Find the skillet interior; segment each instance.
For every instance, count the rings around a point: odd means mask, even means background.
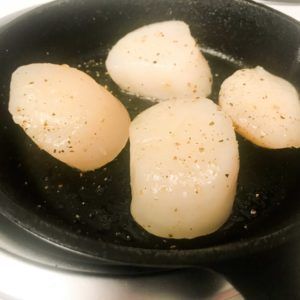
[[[183,20],[191,26],[193,36],[200,40],[214,75],[214,87],[212,98],[216,100],[220,84],[227,76],[240,67],[261,65],[272,72],[286,78],[300,88],[300,25],[286,17],[263,7],[247,1],[208,0],[196,1],[116,0],[59,1],[35,10],[10,24],[0,31],[0,167],[0,209],[2,213],[28,230],[62,246],[97,257],[125,262],[148,264],[188,264],[235,255],[243,249],[249,252],[278,243],[299,222],[300,170],[300,152],[294,149],[271,151],[256,147],[239,137],[241,165],[237,198],[232,216],[222,229],[210,236],[189,240],[170,240],[157,238],[147,233],[135,224],[129,213],[130,198],[128,145],[116,160],[100,170],[83,174],[64,165],[37,148],[13,122],[7,110],[10,76],[14,69],[21,65],[36,62],[66,63],[86,71],[102,84],[107,84],[109,88],[125,105],[133,117],[152,104],[122,93],[105,73],[104,62],[109,48],[126,33],[139,26],[162,20],[177,19]]]

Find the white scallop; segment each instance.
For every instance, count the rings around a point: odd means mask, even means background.
[[[238,132],[253,143],[262,147],[277,149],[293,147],[300,148],[300,103],[299,96],[295,88],[287,81],[268,72],[261,67],[257,67],[253,69],[244,69],[236,72],[224,81],[221,87],[219,98],[219,102],[223,110],[231,117]]]
[[[130,127],[130,151],[131,159],[130,163],[132,196],[131,212],[136,222],[149,232],[161,237],[184,238],[193,238],[214,232],[227,220],[231,212],[235,196],[239,164],[238,145],[231,120],[209,99],[194,100],[173,100],[160,103],[146,110],[136,117]]]
[[[207,62],[201,53],[199,47],[194,39],[191,35],[188,25],[181,21],[166,21],[145,26],[131,32],[118,41],[109,53],[106,63],[107,70],[112,78],[121,88],[129,93],[153,100],[164,100],[176,98],[195,98],[209,95],[211,91],[212,79],[210,68]]]
[[[11,82],[9,110],[13,117],[14,122],[21,126],[29,137],[41,148],[57,159],[71,166],[84,171],[93,170],[102,166],[113,160],[127,143],[130,120],[128,113],[121,103],[105,89],[98,84],[90,77],[83,72],[65,65],[45,64],[33,64],[20,67],[13,73]]]

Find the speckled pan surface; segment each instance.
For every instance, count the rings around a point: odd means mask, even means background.
[[[295,149],[271,151],[256,147],[239,137],[241,165],[237,198],[232,216],[222,229],[212,235],[191,240],[160,239],[147,233],[133,221],[129,211],[130,199],[128,145],[116,160],[100,170],[83,174],[60,163],[37,148],[13,122],[7,110],[10,76],[14,69],[21,65],[36,62],[66,63],[85,71],[102,84],[106,85],[125,105],[132,117],[153,104],[122,93],[105,73],[104,63],[108,50],[118,39],[131,30],[143,25],[162,20],[179,19],[189,24],[193,35],[200,41],[214,75],[214,84],[212,98],[216,100],[221,82],[235,70],[243,66],[262,65],[268,70],[291,81],[300,90],[300,64],[299,59],[300,37],[300,25],[295,21],[267,8],[249,1],[214,0],[184,1],[133,0],[77,1],[57,1],[32,11],[0,29],[0,212],[21,226],[45,239],[67,248],[99,258],[111,261],[145,265],[189,265],[241,255],[275,246],[299,231],[300,165],[300,152]]]

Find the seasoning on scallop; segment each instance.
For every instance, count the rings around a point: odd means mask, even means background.
[[[300,148],[300,101],[298,93],[292,84],[287,81],[268,72],[261,67],[257,67],[253,69],[245,69],[237,71],[223,82],[220,92],[219,98],[219,102],[223,110],[231,117],[238,132],[253,143],[262,147],[276,149],[295,147]]]
[[[209,234],[215,231],[225,223],[231,212],[235,196],[239,166],[239,160],[238,145],[231,120],[209,99],[188,100],[175,100],[167,101],[157,104],[143,112],[134,119],[130,127],[130,165],[132,194],[131,213],[136,222],[149,232],[160,237],[171,238],[193,238]]]
[[[13,117],[14,122],[21,126],[29,137],[41,148],[57,159],[71,166],[83,171],[94,170],[113,160],[120,152],[127,142],[130,119],[125,107],[111,94],[86,74],[74,68],[64,65],[59,65],[44,63],[39,63],[19,67],[12,75],[10,93],[9,110]]]
[[[106,63],[107,70],[114,81],[124,90],[129,93],[153,100],[165,100],[177,98],[197,98],[207,96],[211,93],[212,79],[211,71],[207,62],[203,56],[195,40],[192,36],[188,25],[181,21],[167,21],[148,25],[137,29],[127,34],[116,43],[109,53]]]

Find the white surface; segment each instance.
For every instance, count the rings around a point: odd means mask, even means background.
[[[294,4],[296,3],[290,4],[289,4],[281,2],[276,3],[275,1],[269,1],[257,0],[256,2],[262,3],[268,5],[273,8],[278,10],[300,21],[300,0],[299,0],[299,4]]]
[[[39,4],[43,4],[54,0],[0,0],[0,18],[1,18],[14,12],[34,6]],[[258,2],[266,4],[300,21],[300,0],[299,0],[299,4],[292,3],[294,4],[283,3],[272,1],[257,0],[256,2]]]
[[[53,1],[51,0],[5,0],[0,0],[0,18],[1,18],[14,12],[16,12],[30,7],[35,6],[39,4],[42,4]]]
[[[174,271],[175,272],[165,272],[158,275],[148,276],[112,278],[108,276],[102,277],[98,277],[91,275],[83,275],[76,273],[61,272],[45,268],[41,268],[16,259],[6,254],[0,256],[0,262],[1,270],[6,270],[0,272],[0,299],[3,300],[106,300],[117,300],[121,299],[126,300],[146,300],[159,299],[170,300],[195,299],[187,290],[194,285],[195,289],[199,294],[199,299],[240,300],[244,299],[233,289],[229,283],[225,283],[219,289],[215,295],[211,292],[211,297],[207,298],[201,298],[201,291],[207,290],[200,281],[203,276],[203,272],[209,271],[195,269]],[[1,291],[7,295],[13,295],[14,299],[1,296]],[[174,282],[182,282],[180,287],[175,286]],[[221,280],[220,276],[215,275],[215,281]],[[190,295],[186,298],[184,295],[186,291]]]
[[[31,7],[39,4],[43,4],[54,0],[0,0],[0,18],[17,11]],[[273,8],[277,9],[286,14],[300,21],[300,0],[299,0],[299,4],[288,4],[279,2],[271,1],[258,0],[255,2],[258,2],[266,4],[272,7]]]

